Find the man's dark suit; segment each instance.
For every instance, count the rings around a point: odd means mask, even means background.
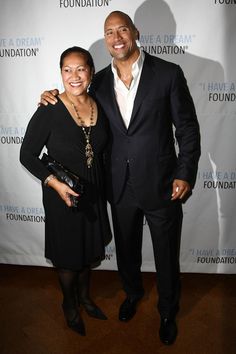
[[[195,182],[198,162],[200,154],[200,140],[199,127],[193,102],[188,89],[186,81],[180,67],[145,53],[145,59],[128,130],[124,125],[115,96],[111,65],[96,74],[92,84],[91,91],[103,108],[110,122],[111,134],[111,143],[106,163],[107,169],[108,197],[112,207],[118,266],[122,278],[125,291],[131,296],[141,296],[143,292],[140,277],[142,233],[142,216],[146,216],[152,236],[157,273],[159,296],[159,310],[162,316],[174,316],[178,308],[179,292],[179,250],[182,216],[181,202],[177,201],[171,201],[173,179],[187,180],[192,188]],[[130,232],[128,225],[131,221],[136,230],[131,231],[131,241],[127,243],[121,238],[126,238],[126,232]],[[175,134],[179,151],[177,158],[173,130],[175,125]],[[142,211],[139,216],[133,209],[125,208],[126,204]],[[162,243],[163,238],[170,238],[169,242]],[[117,213],[120,202],[123,211]],[[135,280],[129,284],[131,278]],[[171,240],[172,246],[168,246]]]

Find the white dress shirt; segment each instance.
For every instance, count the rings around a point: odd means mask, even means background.
[[[130,86],[128,89],[119,77],[117,73],[117,70],[114,64],[114,60],[112,60],[112,66],[111,64],[112,71],[114,75],[114,87],[116,98],[120,111],[122,117],[125,125],[128,130],[132,113],[134,102],[138,87],[145,57],[144,52],[140,49],[140,54],[137,60],[133,63],[132,68],[132,81]]]

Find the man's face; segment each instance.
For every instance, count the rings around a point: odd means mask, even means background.
[[[136,39],[138,38],[138,33],[136,29],[130,23],[126,17],[119,14],[112,14],[108,16],[105,22],[104,31],[105,39],[107,47],[112,57],[116,60],[128,60],[137,49]]]

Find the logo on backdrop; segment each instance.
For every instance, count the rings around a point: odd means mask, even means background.
[[[0,38],[0,56],[1,58],[6,57],[6,58],[11,57],[11,58],[16,57],[35,57],[39,54],[40,50],[40,48],[44,39],[40,37],[21,37],[19,38]]]
[[[232,5],[232,4],[236,5],[236,0],[214,0],[214,4],[219,5]]]
[[[5,126],[1,125],[0,128],[0,143],[4,145],[7,144],[20,144],[22,143],[25,132],[25,128],[21,127]]]
[[[80,7],[78,8],[91,7],[105,7],[110,5],[111,0],[59,0],[59,4],[60,8],[75,8]]]
[[[150,34],[142,34],[139,39],[141,48],[150,54],[154,55],[167,54],[174,54],[172,55],[180,54],[184,54],[189,48],[195,37],[195,35],[179,34],[180,35],[170,34],[164,34],[160,35]]]
[[[207,98],[209,102],[232,102],[236,101],[236,82],[201,82],[199,84],[202,90],[206,95],[207,93]]]
[[[10,222],[20,222],[18,221],[25,222],[29,222],[40,223],[45,221],[44,211],[43,208],[37,207],[32,207],[8,205],[0,205],[0,211],[4,216],[5,214],[5,219]]]
[[[196,249],[192,248],[190,249],[189,250],[190,256],[194,258],[193,259],[194,263],[203,264],[236,264],[236,249],[233,248],[229,249],[225,248],[221,249],[216,249],[212,248],[206,249]]]
[[[199,171],[198,173],[198,177],[202,182],[203,188],[206,189],[235,189],[236,187],[236,170],[228,171],[219,171],[219,170],[215,172],[211,171]]]
[[[115,254],[115,246],[109,246],[111,245],[105,247],[105,260],[107,261],[111,261],[113,257]]]

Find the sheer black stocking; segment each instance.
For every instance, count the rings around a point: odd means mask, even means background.
[[[90,293],[90,269],[87,267],[82,270],[83,271],[78,272],[77,277],[77,289],[78,299],[79,303],[83,304],[86,303],[90,303],[92,302],[90,298],[89,291]]]
[[[95,318],[100,319],[107,319],[106,315],[103,313],[91,299],[90,296],[90,268],[87,267],[78,273],[77,278],[77,287],[78,301],[85,309],[88,315]]]
[[[77,309],[76,296],[76,286],[77,272],[65,269],[59,269],[58,272],[59,282],[62,290],[63,296],[63,301],[62,306],[63,310],[67,323],[69,327],[82,335],[85,335],[85,328],[82,320]]]

